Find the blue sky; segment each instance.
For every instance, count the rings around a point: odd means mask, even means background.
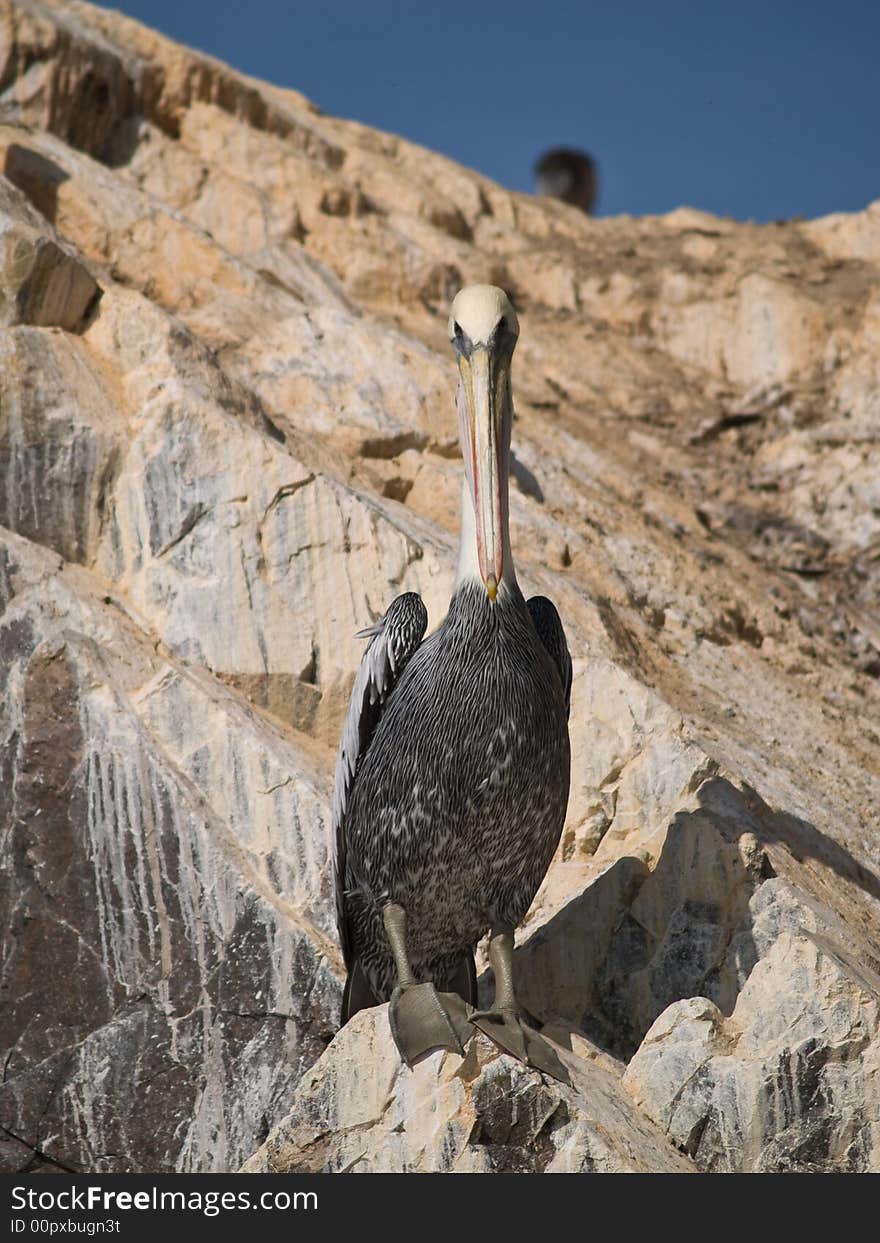
[[[204,0],[117,0],[114,6],[180,41],[215,55],[247,73],[302,91],[325,111],[401,134],[470,166],[515,189],[530,190],[533,158],[550,145],[585,147],[598,159],[602,177],[598,214],[663,212],[684,204],[743,219],[767,220],[862,208],[880,196],[880,0],[726,0],[607,0],[603,3],[550,0],[444,0],[406,4],[396,0],[250,0],[246,5]]]

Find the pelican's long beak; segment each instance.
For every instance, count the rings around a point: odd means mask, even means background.
[[[478,565],[489,597],[494,603],[504,569],[506,499],[509,435],[509,355],[502,356],[490,345],[480,345],[458,359],[465,399],[462,422],[462,445],[475,514]]]

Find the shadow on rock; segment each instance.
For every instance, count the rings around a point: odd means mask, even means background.
[[[3,171],[8,180],[21,190],[37,210],[52,224],[56,223],[58,187],[69,179],[69,174],[56,163],[32,149],[13,142],[6,150]]]
[[[722,779],[712,779],[699,790],[700,803],[722,815],[738,814],[737,805],[745,808],[755,823],[753,830],[758,841],[764,846],[782,845],[798,864],[814,860],[874,900],[880,901],[880,876],[856,858],[840,843],[825,835],[812,824],[789,813],[773,811],[749,785],[738,789]]]
[[[773,811],[750,788],[739,789],[724,778],[712,778],[698,791],[699,808],[677,814],[669,826],[653,872],[635,857],[620,858],[525,942],[517,952],[518,985],[523,1004],[538,1018],[559,1017],[616,1057],[629,1060],[658,1016],[671,1004],[692,997],[708,997],[724,1015],[731,1015],[742,987],[761,956],[752,933],[752,898],[764,883],[774,877],[787,858],[776,849],[782,845],[791,859],[790,868],[810,857],[875,898],[880,892],[877,878],[844,849],[809,824],[790,815]]]

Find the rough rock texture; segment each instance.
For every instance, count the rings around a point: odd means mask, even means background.
[[[568,1056],[573,1085],[564,1085],[531,1072],[480,1035],[469,1043],[465,1058],[439,1051],[408,1070],[388,1037],[387,1006],[359,1013],[334,1041],[321,1060],[299,1082],[290,1115],[243,1168],[243,1172],[463,1172],[478,1173],[693,1172],[694,1168],[634,1106],[615,1073],[596,1061]]]
[[[683,209],[662,218],[592,220],[562,204],[519,196],[397,138],[323,116],[299,95],[251,81],[124,18],[83,3],[0,2],[0,950],[0,1159],[6,1169],[233,1169],[249,1159],[275,1168],[880,1170],[880,731],[880,210],[757,228]],[[556,599],[574,656],[572,797],[560,850],[519,939],[522,998],[573,1058],[574,1088],[563,1089],[477,1043],[465,1061],[435,1055],[411,1073],[398,1068],[380,1009],[331,1043],[341,987],[326,868],[332,750],[362,644],[353,637],[402,589],[423,592],[433,626],[443,617],[453,575],[460,482],[445,315],[457,286],[480,279],[505,285],[521,312],[511,514],[520,579]]]

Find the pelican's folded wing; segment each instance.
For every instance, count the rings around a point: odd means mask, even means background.
[[[350,939],[344,901],[346,844],[345,835],[345,817],[360,761],[366,752],[385,704],[406,664],[423,639],[427,625],[427,609],[418,594],[408,592],[393,600],[382,620],[359,633],[358,637],[370,638],[356,677],[338,751],[335,773],[333,808],[333,865],[338,929],[346,968],[350,967]]]
[[[570,710],[570,700],[572,680],[572,663],[560,617],[554,605],[548,598],[541,596],[534,596],[526,602],[539,637],[558,669],[564,694],[567,714]]]

